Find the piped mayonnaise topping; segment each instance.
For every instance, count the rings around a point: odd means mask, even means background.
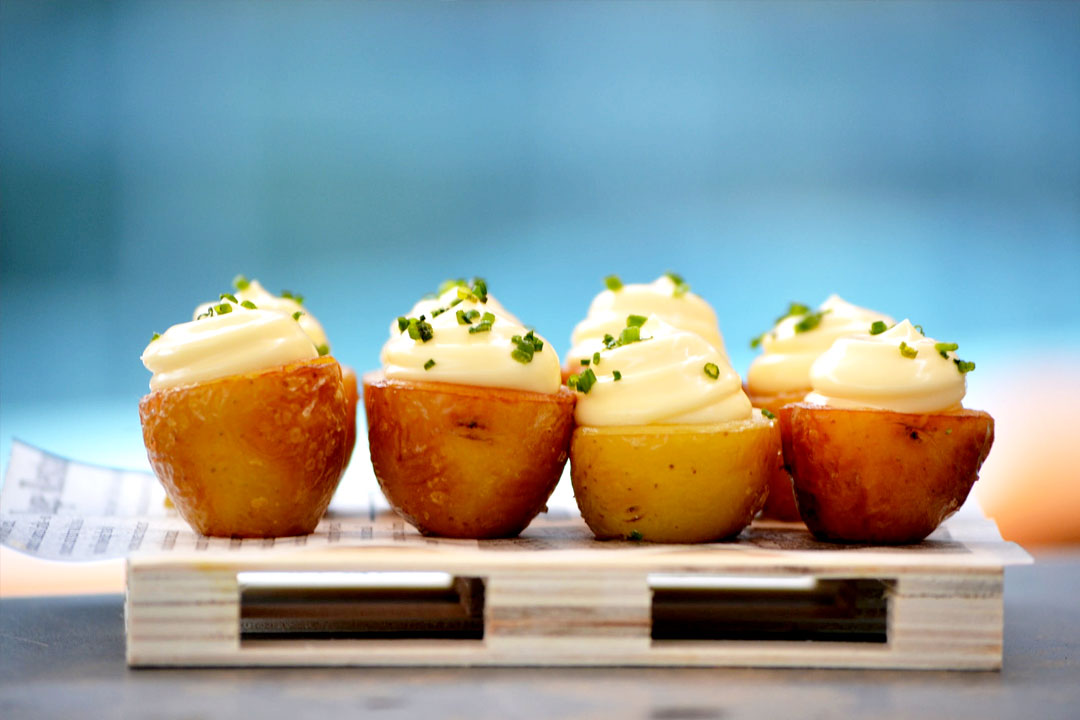
[[[291,316],[268,310],[242,309],[172,326],[148,345],[141,357],[142,363],[153,373],[149,388],[154,391],[195,384],[233,375],[243,374],[318,357],[319,353],[312,341]]]
[[[257,309],[271,311],[290,317],[297,312],[303,313],[297,321],[302,329],[317,347],[322,346],[329,352],[329,344],[324,329],[316,318],[299,302],[293,298],[277,296],[269,292],[256,280],[247,281],[245,278],[240,284],[247,283],[242,287],[236,289],[233,294],[239,303],[249,301],[255,305]],[[192,318],[197,319],[208,311],[207,309],[220,303],[204,303],[196,308]],[[220,302],[230,302],[226,297]],[[234,311],[238,308],[234,304]]]
[[[807,402],[841,408],[871,408],[906,413],[930,413],[960,408],[966,392],[966,378],[953,351],[943,349],[941,344],[919,332],[907,319],[878,335],[863,334],[839,339],[813,364],[810,375],[813,391],[805,397]]]
[[[430,328],[430,339],[413,338],[407,330],[400,330],[396,321],[381,354],[385,376],[392,379],[443,382],[466,385],[515,389],[551,394],[558,392],[561,384],[561,373],[558,356],[548,342],[538,335],[532,335],[543,346],[538,350],[534,350],[528,363],[514,358],[514,351],[520,347],[513,337],[525,338],[530,331],[489,296],[486,304],[474,297],[447,308],[449,301],[459,299],[455,288],[436,300],[420,301],[408,317],[418,320],[422,314]],[[489,328],[478,332],[485,312],[495,317]],[[467,325],[458,319],[458,310],[464,314],[477,313]],[[448,309],[432,318],[431,313],[439,307]]]
[[[459,305],[452,304],[460,298],[458,288],[467,286],[454,286],[435,296],[427,296],[416,303],[407,316],[419,318],[422,314],[429,320],[438,309],[450,310],[455,317]],[[477,308],[485,312],[490,312],[520,325],[520,321],[512,314],[491,294],[486,294],[486,302],[476,305],[470,305],[469,308]],[[401,332],[395,319],[390,326],[390,338],[397,337]]]
[[[888,326],[894,322],[891,318],[875,311],[853,305],[833,293],[822,303],[816,312],[790,315],[780,320],[774,328],[762,337],[763,354],[755,358],[748,370],[747,379],[748,389],[755,394],[772,394],[807,391],[810,387],[810,368],[820,355],[831,347],[838,338],[867,332],[874,321],[884,321]]]
[[[751,403],[742,389],[740,379],[723,353],[698,334],[671,325],[652,315],[640,328],[640,340],[600,351],[600,364],[593,361],[589,367],[596,379],[586,393],[579,392],[575,413],[576,423],[586,426],[621,426],[655,424],[704,424],[748,419],[751,415]],[[614,371],[618,371],[620,379],[616,380]],[[623,328],[628,324],[624,316]]]
[[[587,316],[574,328],[571,339],[572,347],[567,357],[571,364],[604,348],[603,338],[606,334],[617,337],[625,326],[627,315],[655,316],[670,325],[699,335],[716,350],[727,356],[715,312],[700,296],[686,290],[666,274],[649,284],[627,284],[616,290],[608,289],[598,294],[591,303]]]

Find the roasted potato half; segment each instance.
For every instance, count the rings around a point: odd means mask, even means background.
[[[782,452],[778,452],[777,459],[768,477],[769,494],[762,512],[763,517],[790,522],[801,521],[796,504],[791,476],[784,464]],[[787,404],[801,402],[810,389],[787,393],[754,395],[744,386],[753,407],[768,410],[778,417],[781,407]]]
[[[571,474],[576,500],[586,522],[598,539],[627,538],[658,542],[688,543],[713,541],[735,536],[748,525],[766,500],[768,476],[780,447],[778,425],[756,413],[752,419],[711,425],[659,425],[616,427],[577,427],[571,442]]]
[[[967,410],[924,415],[867,409],[839,409],[798,402],[784,407],[779,412],[785,460],[792,474],[800,515],[818,539],[855,543],[904,544],[920,542],[965,501],[994,440],[994,420],[984,411]]]
[[[566,387],[554,394],[433,382],[390,380],[380,372],[364,375],[363,382],[372,466],[385,496],[394,509],[424,534],[473,539],[517,536],[545,506],[560,477],[568,455],[575,397]]]
[[[349,421],[347,399],[339,363],[329,356],[253,373],[232,376],[190,386],[152,392],[141,400],[139,410],[149,461],[181,516],[199,533],[211,536],[258,537],[290,536],[310,533],[324,514],[344,469]]]

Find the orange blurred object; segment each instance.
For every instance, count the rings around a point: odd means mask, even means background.
[[[1004,538],[1025,545],[1080,543],[1080,424],[1075,415],[1080,409],[1080,358],[1066,354],[1060,361],[1024,360],[1024,365],[993,370],[1004,378],[1023,378],[1022,382],[994,383],[982,394],[990,401],[986,407],[965,401],[965,405],[987,410],[995,417],[997,440],[974,488],[974,492],[986,514],[996,521]]]

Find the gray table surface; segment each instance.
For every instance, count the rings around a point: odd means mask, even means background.
[[[10,720],[25,718],[253,718],[260,720],[334,715],[385,718],[529,718],[533,717],[677,720],[792,717],[941,718],[1080,718],[1080,548],[1036,554],[1036,565],[1006,570],[1005,668],[1001,673],[731,669],[490,669],[278,669],[130,670],[125,666],[122,599],[119,595],[0,600],[0,717]]]

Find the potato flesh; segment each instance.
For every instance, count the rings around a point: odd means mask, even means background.
[[[347,401],[339,364],[328,356],[255,373],[227,377],[197,385],[152,392],[140,401],[140,414],[149,461],[180,515],[199,533],[210,536],[269,537],[309,534],[324,514],[344,469],[348,422]]]
[[[736,536],[762,507],[767,491],[767,477],[780,446],[777,423],[759,419],[701,426],[578,427],[571,440],[571,475],[578,507],[591,530],[600,539],[633,538],[647,541],[687,543],[712,541]]]
[[[563,387],[555,394],[439,383],[387,380],[380,372],[364,376],[364,397],[372,462],[377,479],[390,505],[421,533],[458,538],[516,537],[543,508],[557,483],[567,459],[575,396]]]
[[[780,413],[785,462],[791,471],[800,513],[807,526],[819,539],[844,542],[895,544],[920,542],[964,502],[993,443],[995,421],[985,412],[970,410],[924,415],[865,409],[849,410],[799,403],[785,406]]]

